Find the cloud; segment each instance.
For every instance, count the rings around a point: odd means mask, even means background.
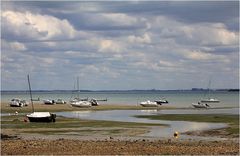
[[[217,61],[230,62],[226,57],[222,55],[218,55],[214,54],[206,53],[199,51],[192,51],[185,53],[185,56],[186,58],[198,61],[205,60],[212,61],[216,60]]]
[[[99,43],[99,51],[102,52],[121,52],[122,49],[120,45],[118,45],[120,44],[112,40],[101,40]]]
[[[8,11],[3,11],[1,17],[2,15],[2,29],[4,29],[3,37],[4,36],[8,37],[10,36],[14,38],[20,39],[23,38],[30,40],[31,39],[39,40],[58,39],[64,39],[68,38],[69,39],[74,38],[76,32],[72,25],[66,20],[59,20],[59,19],[52,16],[47,15],[35,14],[26,11],[25,13],[20,12]]]
[[[151,38],[149,34],[147,33],[146,33],[141,36],[130,35],[128,38],[128,40],[132,43],[136,43],[134,42],[139,43],[151,43]]]
[[[23,51],[27,50],[26,46],[22,43],[16,42],[7,42],[3,39],[2,41],[1,39],[1,44],[4,49],[8,49],[14,51]]]
[[[118,2],[114,3],[102,2],[4,2],[2,13],[2,50],[1,66],[3,87],[8,89],[23,88],[20,84],[16,84],[20,78],[25,81],[27,73],[31,73],[37,89],[72,89],[72,80],[77,76],[81,77],[82,88],[89,89],[131,89],[136,88],[143,89],[152,87],[162,89],[191,88],[195,80],[202,79],[199,85],[206,84],[205,80],[210,74],[219,77],[225,74],[233,77],[234,81],[227,81],[222,87],[236,86],[239,70],[239,34],[238,29],[228,28],[235,27],[239,15],[235,15],[236,9],[233,2],[219,4],[211,2],[161,2]],[[198,9],[197,4],[201,4]]]

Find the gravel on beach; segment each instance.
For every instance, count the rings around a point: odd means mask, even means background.
[[[182,141],[169,139],[167,140],[147,140],[143,139],[137,140],[119,140],[112,138],[104,140],[97,140],[93,141],[64,139],[50,140],[45,139],[35,140],[11,139],[6,139],[1,140],[1,154],[4,155],[157,155],[161,154],[166,155],[166,154],[177,155],[193,155],[191,154],[198,155],[239,155],[239,143],[230,141],[221,142],[219,141]]]

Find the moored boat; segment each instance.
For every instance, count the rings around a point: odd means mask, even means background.
[[[67,104],[65,103],[67,102],[62,99],[57,99],[55,103],[58,104]]]
[[[202,103],[198,102],[199,103],[192,103],[192,106],[195,108],[207,108],[211,107],[207,104]]]
[[[207,94],[205,94],[205,98],[207,95],[207,98],[201,99],[201,102],[210,103],[218,103],[221,101],[215,98],[210,97],[210,90],[211,80],[209,80],[208,89],[207,90]]]
[[[80,93],[79,86],[79,76],[77,79],[77,90],[78,96],[74,98],[74,99],[70,101],[70,105],[74,107],[80,107],[84,108],[91,107],[92,106],[91,102],[88,101],[88,98],[84,99],[81,99],[79,96],[79,91]]]
[[[54,105],[55,103],[55,101],[53,100],[47,99],[42,101],[44,102],[42,103],[49,105]]]
[[[74,107],[80,107],[85,108],[90,107],[93,105],[88,101],[72,101],[70,104]]]
[[[12,107],[19,107],[28,106],[28,105],[27,101],[16,98],[15,98],[11,100],[10,105]]]
[[[27,114],[26,116],[29,120],[31,122],[55,122],[56,120],[56,114],[55,114],[48,112],[35,112],[34,109],[33,100],[31,90],[30,79],[28,74],[28,76],[27,79],[28,77],[29,90],[31,102],[32,108],[32,112],[31,114]]]
[[[98,106],[99,104],[98,105],[98,100],[94,99],[92,99],[88,102],[90,102],[92,106]]]
[[[162,99],[153,101],[160,105],[170,103],[165,99],[164,98]]]
[[[30,122],[55,122],[56,116],[57,115],[52,113],[46,112],[34,112],[32,113],[27,115],[28,118]]]
[[[140,102],[140,105],[144,107],[156,107],[159,105],[155,102],[154,102],[147,100],[149,101]]]
[[[220,101],[218,99],[214,98],[209,98],[205,99],[202,99],[201,102],[214,103],[219,103]]]

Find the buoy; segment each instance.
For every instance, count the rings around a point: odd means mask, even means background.
[[[174,137],[177,138],[179,137],[179,133],[177,132],[178,131],[174,132]]]

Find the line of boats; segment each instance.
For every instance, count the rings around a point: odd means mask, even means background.
[[[217,103],[221,102],[217,99],[213,98],[209,98],[207,99],[203,99],[200,101],[196,103],[192,103],[193,108],[210,108],[210,107],[209,103]],[[168,104],[168,101],[164,99],[159,99],[161,100],[149,101],[151,100],[140,102],[140,105],[144,107],[158,107],[163,104]]]
[[[26,115],[30,122],[55,122],[56,120],[56,114],[48,112],[35,112],[34,108],[33,101],[40,101],[40,99],[34,100],[32,97],[31,88],[30,79],[29,75],[27,75],[28,83],[29,87],[30,99],[32,107],[32,113]],[[78,80],[77,78],[77,83],[78,87],[77,92],[78,92],[78,96],[74,98],[74,99],[70,101],[70,105],[74,107],[81,107],[85,108],[93,106],[99,106],[98,101],[107,101],[107,99],[101,100],[91,99],[89,100],[88,98],[84,99],[79,98],[79,85]],[[157,107],[163,104],[167,104],[169,103],[165,98],[161,98],[163,99],[152,101],[149,100],[147,101],[140,102],[140,105],[144,107]],[[209,99],[204,99],[197,103],[192,103],[192,106],[195,108],[206,108],[211,107],[206,103],[215,103],[220,102],[219,100],[212,98],[207,98]],[[26,100],[22,100],[17,98],[15,98],[11,100],[10,105],[12,107],[21,107],[28,106],[29,104]],[[66,101],[60,99],[55,100],[43,100],[44,104],[66,104]]]
[[[90,99],[86,98],[87,99],[73,98],[75,99],[69,101],[70,105],[78,107],[84,107],[99,106],[99,102],[97,101],[107,101],[107,99],[93,99],[95,98]],[[9,106],[10,105],[12,107],[22,107],[30,105],[28,104],[30,103],[25,100],[22,100],[18,98],[13,98],[10,102]],[[49,105],[60,104],[67,104],[67,102],[62,99],[53,100],[49,99],[45,99],[41,101],[43,101],[43,104]],[[40,101],[39,99],[38,101]]]
[[[88,107],[95,106],[99,106],[99,102],[97,101],[107,101],[107,99],[97,99],[91,98],[93,99],[85,98],[79,98],[77,97],[71,100],[70,100],[69,104],[74,107],[86,108]],[[217,99],[215,98],[206,98],[208,99],[203,99],[196,103],[192,103],[192,106],[195,108],[208,108],[210,107],[209,103],[217,103],[221,102]],[[160,106],[164,104],[168,104],[169,102],[165,98],[161,98],[158,100],[152,101],[148,100],[146,101],[140,102],[140,105],[144,107],[156,107]],[[11,100],[10,105],[12,107],[21,107],[28,106],[29,104],[26,100],[22,100],[17,98],[15,98]],[[67,102],[62,99],[53,100],[49,99],[45,99],[47,100],[43,100],[43,103],[47,105],[62,104],[67,104]],[[39,98],[38,100],[40,100]]]

